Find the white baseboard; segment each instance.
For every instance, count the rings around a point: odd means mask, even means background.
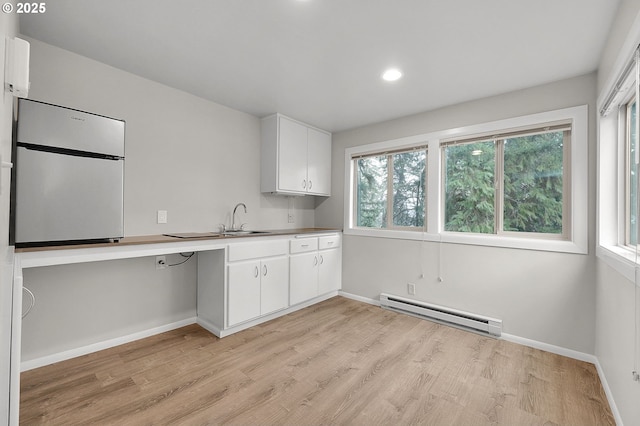
[[[502,333],[501,338],[504,340],[526,346],[567,357],[578,360],[596,364],[597,358],[593,355],[546,343],[525,338],[518,336],[505,333]]]
[[[617,426],[623,426],[623,422],[621,416],[614,399],[612,392],[606,379],[606,377],[597,357],[596,358],[595,365],[608,401]]]
[[[223,330],[208,322],[199,319],[197,323],[218,337],[222,338],[274,319],[302,309],[339,295],[338,291],[334,291],[281,310],[260,317],[228,328]]]
[[[594,364],[596,368],[615,420],[618,426],[623,426],[623,422],[614,400],[612,393],[598,359],[595,355],[585,353],[558,346],[545,343],[505,333],[502,333],[500,338],[506,341],[538,349],[589,363]],[[342,291],[338,292],[343,297],[377,306],[381,306],[379,300],[364,297]]]
[[[22,362],[21,365],[21,372],[27,371],[33,369],[58,362],[95,352],[113,347],[148,337],[196,323],[196,318],[194,317],[146,330],[96,343],[81,347]]]
[[[380,306],[380,301],[378,300],[364,297],[350,293],[345,292],[341,290],[340,289],[339,294],[340,296],[365,303],[372,304],[370,305]]]

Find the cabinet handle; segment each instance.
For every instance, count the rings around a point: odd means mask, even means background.
[[[304,180],[303,179],[302,184],[303,189],[306,189],[307,185],[306,180]]]
[[[314,256],[314,266],[318,265],[318,257],[316,256]]]
[[[312,186],[312,182],[313,181],[309,180],[309,184],[308,189],[311,190]]]
[[[301,246],[302,248],[306,248],[309,247],[309,244],[302,244]]]
[[[254,277],[256,277],[256,279],[259,275],[259,269],[257,265],[255,268],[255,273]]]
[[[327,244],[329,245],[333,245],[334,243],[334,241],[328,241]]]
[[[323,264],[323,257],[324,256],[320,255],[320,264]]]
[[[267,265],[263,265],[263,276],[266,276],[267,274]]]

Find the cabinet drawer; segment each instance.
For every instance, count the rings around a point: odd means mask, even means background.
[[[318,249],[318,237],[312,238],[298,238],[290,241],[290,252],[291,254],[307,252],[314,251]]]
[[[228,261],[235,261],[260,258],[283,255],[286,255],[288,248],[286,239],[280,239],[282,240],[263,241],[259,242],[245,243],[229,244],[228,249]]]
[[[336,234],[337,235],[331,235],[327,236],[319,237],[319,248],[320,250],[340,247],[340,236]]]

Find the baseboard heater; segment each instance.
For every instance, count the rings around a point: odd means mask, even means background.
[[[498,337],[501,335],[502,325],[501,320],[461,311],[450,308],[427,303],[402,297],[381,293],[380,296],[380,303],[382,308],[423,318],[443,323],[457,327]]]

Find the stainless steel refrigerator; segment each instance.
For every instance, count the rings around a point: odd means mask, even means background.
[[[124,187],[124,143],[125,125],[124,121],[32,100],[20,99],[18,103],[17,122],[15,134],[15,164],[12,200],[13,241],[17,247],[25,246],[118,240],[124,236],[123,199]]]

